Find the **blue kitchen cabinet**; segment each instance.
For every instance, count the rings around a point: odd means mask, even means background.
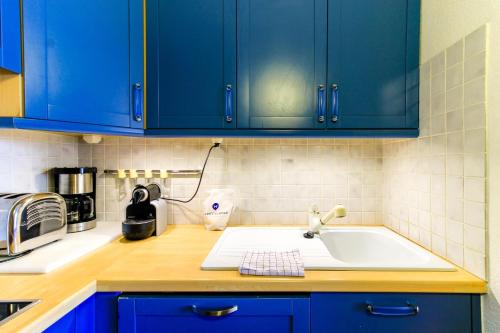
[[[172,1],[152,0],[147,2],[147,87],[147,128],[152,129],[162,128],[173,129],[230,129],[236,126],[236,0],[176,0]]]
[[[419,0],[328,0],[328,129],[418,129],[418,94],[419,38],[419,21],[420,5]]]
[[[68,1],[46,0],[23,1],[25,69],[25,117],[58,121],[124,127],[142,128],[143,70],[143,35],[142,0],[123,1],[119,0],[97,1],[80,0]]]
[[[21,73],[22,64],[21,47],[21,25],[20,4],[19,0],[0,0],[0,68],[16,73]]]
[[[127,129],[137,129],[137,134],[141,134],[143,127],[144,81],[143,36],[144,28],[142,0],[109,0],[105,1],[87,0],[59,1],[55,0],[33,0],[22,2],[23,22],[24,68],[24,117],[14,119],[14,127],[83,132],[119,133],[122,127],[127,134]]]
[[[324,129],[326,112],[326,74],[327,64],[326,60],[327,42],[327,0],[240,0],[238,4],[238,128],[265,129]]]
[[[100,292],[93,295],[84,301],[44,331],[44,333],[116,333],[118,328],[117,319],[117,301],[120,293],[116,292]]]
[[[95,296],[93,295],[79,305],[74,309],[69,312],[63,317],[44,331],[44,333],[95,333]]]
[[[290,333],[333,333],[338,332],[361,333],[419,333],[423,332],[450,333],[481,333],[481,321],[480,295],[462,294],[387,293],[322,293],[300,294],[219,294],[215,293],[193,294],[122,294],[118,292],[99,292],[84,301],[45,331],[51,333],[135,333],[148,332],[193,333],[216,332],[247,333]]]
[[[309,297],[293,296],[259,296],[255,295],[243,296],[199,296],[179,295],[175,296],[161,295],[124,295],[118,299],[119,327],[119,333],[148,333],[159,332],[182,333],[205,333],[220,332],[243,333],[306,333],[310,331],[309,308]]]
[[[420,0],[237,0],[212,0],[166,1],[148,1],[148,30],[147,48],[148,58],[148,121],[145,136],[362,136],[367,137],[418,136],[418,85]]]
[[[480,295],[418,294],[350,293],[312,293],[311,298],[311,333],[320,333],[346,332],[353,333],[420,333],[424,332],[435,333],[481,333]]]

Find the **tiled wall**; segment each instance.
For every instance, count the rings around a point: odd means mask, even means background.
[[[390,227],[436,253],[445,257],[481,277],[485,277],[485,254],[486,224],[485,217],[486,193],[485,189],[486,173],[485,160],[486,148],[485,129],[486,107],[485,90],[486,28],[482,27],[437,55],[421,66],[420,105],[420,116],[421,136],[417,139],[387,141],[384,145],[384,223]]]
[[[53,180],[48,174],[48,170],[54,167],[73,167],[77,165],[78,161],[78,142],[77,137],[33,131],[11,130],[2,129],[0,132],[0,192],[40,192],[53,190]]]
[[[327,211],[337,203],[343,203],[348,207],[349,215],[342,223],[369,224],[382,224],[382,142],[373,140],[295,139],[226,139],[221,149],[215,149],[209,161],[199,194],[190,204],[170,204],[170,223],[202,223],[202,202],[207,196],[207,190],[217,188],[230,188],[234,190],[237,208],[229,223],[234,224],[307,224],[307,210],[316,203],[322,211]],[[211,144],[211,139],[154,139],[105,137],[102,143],[95,145],[79,144],[79,165],[94,165],[100,169],[191,169],[200,167]],[[130,192],[136,182],[143,183],[145,179],[121,180],[100,174],[98,178],[98,196],[97,209],[101,219],[108,221],[118,221],[124,218],[125,207],[130,199]],[[171,197],[185,199],[193,193],[198,179],[151,180],[161,184]]]

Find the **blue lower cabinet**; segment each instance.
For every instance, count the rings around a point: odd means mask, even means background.
[[[79,305],[68,313],[63,317],[43,332],[47,333],[91,333],[95,332],[95,295],[93,295]]]
[[[179,296],[157,295],[130,295],[118,297],[119,333],[149,333],[158,332],[181,333],[227,332],[236,333],[305,333],[310,332],[309,303],[309,297],[255,296]]]
[[[118,328],[117,321],[117,301],[120,293],[114,292],[108,292],[104,293],[97,293],[91,296],[44,331],[46,333],[116,333]]]
[[[316,333],[333,333],[337,332],[362,333],[420,333],[424,332],[431,333],[477,333],[481,332],[479,295],[419,294],[388,294],[356,293],[317,293],[311,295],[311,332]]]
[[[467,294],[421,294],[379,293],[320,293],[287,295],[253,294],[234,295],[220,294],[124,294],[116,293],[97,293],[83,302],[50,327],[44,332],[55,333],[150,333],[158,332],[181,333],[210,333],[214,332],[229,333],[419,333],[481,333],[481,321],[480,296]]]
[[[118,298],[121,293],[119,292],[100,292],[95,294],[95,333],[114,333],[118,332]]]

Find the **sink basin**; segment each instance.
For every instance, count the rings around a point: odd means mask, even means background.
[[[375,227],[361,228],[338,228],[321,231],[320,238],[325,245],[332,257],[337,261],[343,263],[344,267],[348,267],[352,269],[404,270],[455,270],[452,265],[405,238],[385,228],[373,228]]]
[[[306,229],[297,227],[239,227],[227,228],[214,246],[200,268],[206,270],[237,270],[245,252],[249,250],[286,250],[298,248],[301,252],[306,270],[367,270],[454,271],[455,267],[451,264],[405,238],[384,227],[339,227],[324,228],[318,237],[311,239],[303,238]]]
[[[0,326],[27,310],[35,305],[41,301],[37,300],[0,300]]]

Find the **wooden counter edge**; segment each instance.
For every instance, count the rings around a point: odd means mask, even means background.
[[[253,280],[249,283],[248,281],[239,281],[215,280],[187,281],[175,280],[163,281],[103,280],[98,280],[97,285],[97,292],[111,292],[115,291],[126,292],[236,292],[252,292],[256,293],[277,292],[304,292],[308,293],[319,292],[357,292],[392,293],[441,293],[464,294],[485,294],[488,290],[486,282],[480,281],[472,283],[468,282],[420,282],[410,281],[406,282],[396,281],[381,282],[377,281],[370,282],[334,281],[271,281],[267,280],[261,282]]]

